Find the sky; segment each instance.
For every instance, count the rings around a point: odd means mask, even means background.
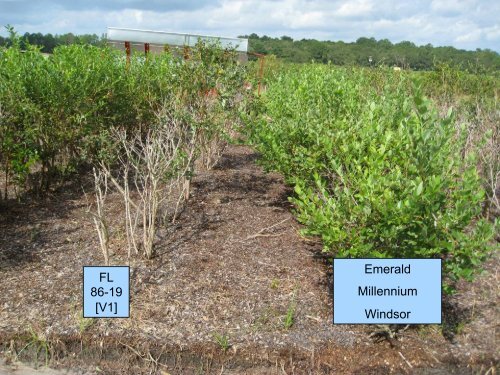
[[[393,42],[408,40],[420,46],[429,43],[435,46],[449,45],[462,49],[488,48],[500,52],[500,0],[417,0],[413,1],[365,0],[263,0],[203,0],[199,1],[185,0],[162,1],[156,0],[143,1],[137,0],[39,0],[35,1],[17,0],[0,0],[0,25],[13,25],[18,32],[37,32],[59,34],[70,32],[77,34],[90,33],[100,35],[106,32],[108,26],[226,36],[232,37],[254,33],[276,37],[286,35],[296,39],[313,39],[351,42],[360,37],[386,38]],[[8,35],[2,28],[1,35]]]

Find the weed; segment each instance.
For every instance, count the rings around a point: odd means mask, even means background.
[[[35,351],[35,366],[38,367],[38,359],[40,352],[44,351],[45,362],[45,366],[48,366],[49,361],[50,357],[51,349],[50,343],[47,337],[42,333],[37,332],[30,326],[28,329],[29,339],[28,337],[28,342],[21,350],[17,355],[19,357],[23,351],[29,348],[33,347]]]
[[[436,326],[430,325],[429,326],[425,325],[420,325],[422,326],[419,326],[417,331],[418,335],[422,338],[424,338],[432,334],[433,333],[439,332],[439,329],[436,328]]]
[[[213,336],[216,342],[220,347],[223,352],[226,352],[231,346],[231,344],[229,342],[229,338],[228,336],[224,334],[214,333],[214,335]]]
[[[455,331],[457,335],[461,335],[463,333],[466,326],[464,322],[460,322],[456,324]]]
[[[292,327],[295,322],[296,301],[297,293],[297,289],[295,289],[292,295],[284,320],[284,328],[288,330],[288,329]]]
[[[277,279],[273,279],[271,282],[270,287],[273,289],[277,289],[279,286],[279,280]]]
[[[77,300],[73,300],[70,304],[70,308],[76,321],[78,329],[79,334],[81,335],[97,322],[97,319],[93,318],[87,318],[83,317],[83,313],[81,310],[81,304],[79,307]]]
[[[98,321],[94,318],[87,318],[83,317],[83,313],[80,313],[78,316],[78,326],[79,334],[81,335],[92,326]]]

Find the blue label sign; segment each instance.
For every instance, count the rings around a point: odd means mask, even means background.
[[[334,301],[333,324],[441,324],[441,259],[334,259],[333,266],[333,295]]]
[[[111,266],[107,267],[95,266],[85,266],[83,269],[83,316],[86,318],[129,318],[129,266]]]

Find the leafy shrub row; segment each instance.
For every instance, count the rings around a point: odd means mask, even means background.
[[[463,154],[466,139],[457,130],[453,112],[441,117],[431,102],[424,97],[418,85],[409,83],[403,75],[386,70],[383,85],[371,85],[374,77],[363,70],[340,69],[317,65],[306,65],[299,67],[292,67],[278,75],[264,97],[262,113],[249,129],[250,139],[262,154],[262,162],[267,168],[280,171],[295,188],[294,202],[298,220],[306,225],[306,234],[320,236],[327,252],[339,257],[426,257],[443,259],[446,274],[452,279],[469,278],[488,253],[487,241],[493,236],[494,227],[480,215],[484,194],[473,153]]]
[[[7,194],[7,185],[15,185],[19,190],[28,189],[40,191],[48,190],[54,179],[72,172],[79,166],[97,159],[112,158],[109,134],[112,129],[146,129],[157,120],[158,111],[163,111],[190,124],[191,129],[197,129],[200,139],[200,153],[208,167],[214,163],[214,148],[223,145],[237,106],[237,94],[242,86],[244,75],[243,69],[236,61],[234,53],[201,43],[192,49],[188,60],[170,53],[145,57],[141,54],[134,55],[128,65],[123,53],[112,49],[82,45],[60,46],[48,57],[42,54],[37,46],[28,46],[26,50],[21,50],[19,38],[12,34],[13,46],[0,49],[0,160],[6,185],[4,199]]]

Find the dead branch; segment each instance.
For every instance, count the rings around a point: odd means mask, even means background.
[[[282,235],[283,234],[265,234],[264,232],[268,231],[289,220],[290,220],[290,217],[289,217],[285,219],[268,227],[265,227],[255,234],[251,235],[244,239],[244,241],[248,241],[247,240],[259,237],[274,237]]]
[[[94,177],[94,187],[95,193],[96,211],[92,212],[89,207],[88,212],[92,215],[95,227],[97,232],[102,253],[103,253],[105,265],[109,265],[109,233],[107,221],[105,216],[104,207],[108,190],[108,183],[107,174],[96,170],[94,167],[93,171]]]

